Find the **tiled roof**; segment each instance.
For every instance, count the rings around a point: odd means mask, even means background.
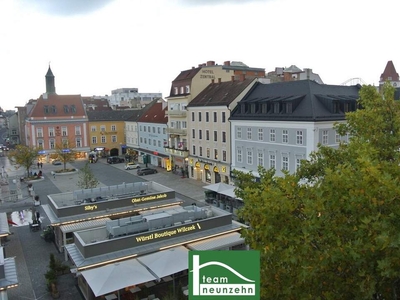
[[[381,81],[387,81],[385,80],[394,81],[399,81],[399,75],[396,71],[396,70],[392,61],[388,61],[384,71],[381,75],[380,80]],[[388,78],[390,77],[391,79]]]
[[[303,121],[312,122],[321,121],[344,120],[345,116],[344,107],[348,105],[348,110],[356,110],[356,102],[359,97],[359,90],[361,86],[349,86],[329,85],[319,84],[310,80],[301,80],[297,81],[281,82],[268,84],[256,83],[249,92],[238,104],[232,112],[230,120],[250,120],[273,121]],[[291,104],[290,111],[283,110],[287,103]],[[334,101],[337,105],[337,111],[334,111]],[[275,107],[275,103],[277,103],[278,112],[274,111]],[[263,104],[265,111],[262,110]]]
[[[91,111],[96,110],[96,111],[100,110],[104,110],[109,111],[113,109],[109,106],[109,103],[107,99],[95,99],[91,97],[82,97],[82,100],[84,104],[87,111]]]
[[[232,81],[216,83],[215,82],[210,84],[191,101],[188,107],[203,106],[227,106],[241,93],[249,86],[249,84],[256,79],[252,78],[250,79],[246,79],[242,81],[238,80],[236,81]]]
[[[155,123],[166,124],[168,123],[168,119],[165,115],[166,107],[163,108],[163,103],[159,102],[160,103],[154,103],[146,112],[142,114],[138,121],[140,122]]]
[[[112,110],[113,111],[87,111],[88,119],[90,121],[126,121],[133,116],[141,112],[139,111],[141,110],[120,110],[116,111]]]
[[[177,82],[178,81],[192,79],[201,69],[201,67],[196,67],[198,68],[194,68],[187,70],[181,71],[181,72],[173,81],[173,82]]]
[[[35,105],[31,111],[29,117],[38,118],[44,118],[42,117],[51,118],[70,118],[71,116],[78,117],[86,116],[82,100],[80,95],[68,95],[46,94],[48,96],[44,98],[42,94],[37,100]],[[49,112],[47,114],[45,108],[49,108]],[[71,108],[73,105],[75,109],[75,113]],[[65,106],[68,107],[68,111],[64,109]]]

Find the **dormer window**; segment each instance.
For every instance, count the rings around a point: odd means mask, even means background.
[[[261,103],[261,113],[263,114],[267,113],[267,103],[263,103],[262,105]]]
[[[339,113],[340,111],[340,106],[338,101],[333,101],[332,106],[333,104],[333,113]]]
[[[190,92],[190,86],[188,85],[186,85],[185,90],[185,91],[188,95]]]
[[[252,103],[250,106],[250,111],[253,115],[256,111],[256,104]]]
[[[242,114],[246,113],[246,105],[245,104],[241,104],[240,110],[241,108],[241,113],[244,113]]]
[[[180,87],[180,94],[184,94],[184,87]]]
[[[292,102],[285,102],[283,108],[284,106],[284,113],[289,114],[293,113],[292,112]]]
[[[44,113],[47,114],[49,113],[49,108],[46,104],[44,107]]]
[[[57,112],[56,107],[55,105],[52,105],[51,110],[52,113],[56,113]]]
[[[71,108],[70,109],[72,113],[76,113],[76,106],[75,105],[71,105]]]
[[[277,114],[280,112],[280,104],[279,102],[275,102],[273,106],[273,110],[274,108],[273,112]]]
[[[68,113],[69,112],[69,108],[68,105],[64,105],[63,108],[64,109],[64,113]]]
[[[173,90],[174,88],[174,95],[177,95],[178,93],[178,87],[174,87]]]

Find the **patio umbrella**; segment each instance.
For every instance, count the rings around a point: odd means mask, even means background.
[[[212,184],[205,186],[202,187],[205,189],[210,190],[215,192],[220,193],[223,191],[228,190],[234,188],[234,187],[228,184],[222,183],[215,183],[217,184]]]

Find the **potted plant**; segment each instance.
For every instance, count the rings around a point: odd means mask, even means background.
[[[49,268],[45,275],[45,276],[47,283],[47,287],[50,292],[53,299],[58,299],[60,296],[60,294],[57,287],[57,263],[53,253],[51,253],[50,256]]]

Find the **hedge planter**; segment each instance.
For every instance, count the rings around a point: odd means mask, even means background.
[[[67,169],[65,170],[61,170],[53,171],[52,174],[58,176],[62,176],[67,175],[74,174],[78,172],[78,169]]]

